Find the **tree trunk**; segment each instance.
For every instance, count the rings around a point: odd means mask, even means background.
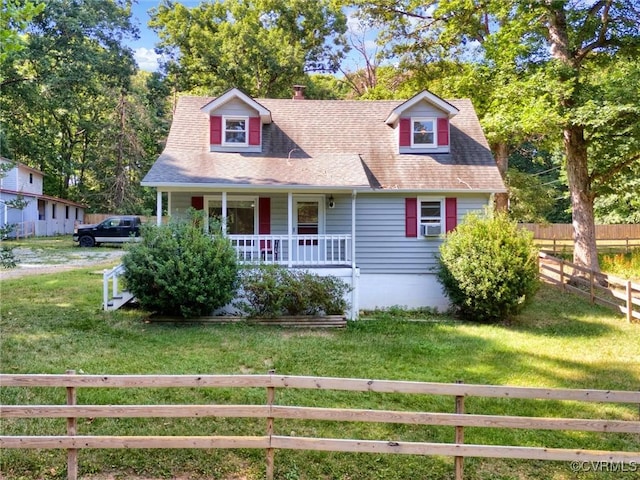
[[[591,191],[588,164],[587,142],[584,136],[584,126],[568,123],[563,127],[564,145],[566,157],[566,168],[572,207],[572,221],[574,232],[574,263],[596,271],[600,271],[596,242],[594,212],[594,196]],[[548,37],[552,57],[563,63],[565,70],[560,78],[570,93],[559,101],[564,115],[576,109],[576,99],[579,93],[580,60],[570,48],[567,17],[564,2],[556,2],[552,0],[544,0],[549,10],[548,23]]]
[[[583,129],[579,126],[569,126],[564,129],[564,145],[567,158],[567,163],[566,167],[572,207],[572,220],[574,232],[574,247],[573,262],[577,264],[598,272],[600,271],[597,251],[594,214],[594,197],[590,190],[590,183],[587,160],[587,147]]]
[[[501,142],[493,145],[493,149],[498,169],[505,184],[505,186],[507,182],[508,158],[509,154],[508,147],[506,143]],[[501,212],[507,212],[509,204],[509,195],[507,191],[506,193],[496,193],[494,199],[494,206],[496,211]]]

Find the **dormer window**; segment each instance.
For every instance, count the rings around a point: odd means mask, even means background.
[[[258,153],[262,151],[262,133],[263,125],[269,125],[272,121],[270,111],[250,97],[239,90],[234,88],[204,106],[200,110],[209,116],[209,143],[211,152]]]
[[[395,108],[384,122],[391,127],[398,130],[398,154],[445,154],[450,153],[450,127],[449,120],[459,112],[452,104],[427,91],[423,91]]]
[[[247,145],[248,130],[247,132],[248,118],[246,117],[223,117],[224,132],[223,145],[231,145],[238,146]]]
[[[433,118],[412,118],[412,131],[411,146],[419,148],[430,147],[436,146],[436,130],[435,125],[437,121]]]

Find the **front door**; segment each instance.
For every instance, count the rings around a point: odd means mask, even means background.
[[[299,237],[294,243],[294,260],[315,262],[322,260],[320,257],[322,242],[318,236],[324,234],[324,198],[316,196],[301,196],[299,197],[294,197],[294,204],[293,233]]]

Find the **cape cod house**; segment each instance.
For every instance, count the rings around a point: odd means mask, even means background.
[[[82,223],[84,216],[84,205],[64,199],[43,194],[44,172],[21,163],[14,163],[7,159],[0,156],[0,164],[8,165],[10,169],[0,176],[0,226],[11,225],[13,228],[9,235],[21,237],[32,236],[49,236],[73,233],[75,224]]]
[[[339,276],[352,285],[352,318],[358,310],[394,306],[446,308],[448,304],[435,275],[437,251],[445,233],[453,229],[468,211],[481,211],[492,202],[492,194],[506,191],[470,100],[444,100],[426,90],[406,101],[332,101],[304,99],[303,88],[297,86],[293,99],[255,99],[234,88],[216,98],[180,97],[165,148],[143,180],[142,185],[157,188],[158,219],[165,201],[170,216],[183,215],[191,207],[205,210],[210,218],[219,219],[243,261],[263,261]]]

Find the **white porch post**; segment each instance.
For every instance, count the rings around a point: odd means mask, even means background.
[[[157,215],[156,225],[159,226],[162,224],[162,191],[158,189],[157,191],[156,198],[156,217]]]
[[[351,250],[352,264],[352,268],[355,269],[356,265],[356,246],[355,242],[356,238],[356,198],[357,194],[356,190],[352,190],[351,215],[351,233],[352,241]]]
[[[359,299],[358,276],[356,266],[356,198],[357,194],[356,190],[352,190],[351,215],[351,253],[352,261],[351,265],[352,271],[352,290],[351,313],[351,320],[357,319],[359,307],[358,303]]]
[[[293,231],[293,196],[292,192],[288,192],[287,204],[288,212],[288,225],[287,229],[288,233],[288,267],[291,268],[292,266],[292,257],[293,241],[292,237]]]
[[[221,203],[222,215],[222,231],[223,235],[227,235],[227,192],[223,190],[222,195]]]

